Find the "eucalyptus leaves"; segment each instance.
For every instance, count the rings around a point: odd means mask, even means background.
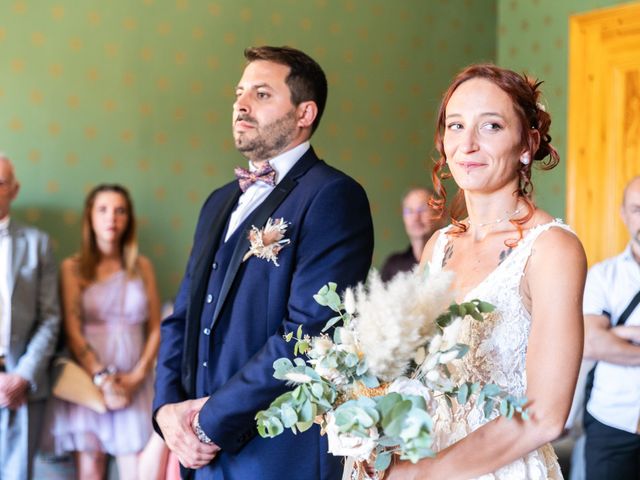
[[[467,354],[468,346],[457,342],[461,321],[481,321],[494,307],[479,300],[458,304],[452,303],[450,274],[432,275],[414,272],[399,275],[386,285],[373,273],[366,288],[361,285],[340,297],[335,283],[325,284],[314,297],[318,303],[331,309],[336,315],[328,321],[321,335],[311,338],[300,329],[285,336],[287,341],[295,340],[294,354],[307,357],[282,358],[274,362],[274,376],[295,387],[273,401],[269,408],[256,414],[259,435],[273,438],[289,428],[295,433],[307,430],[316,421],[329,438],[329,451],[335,455],[353,456],[359,461],[369,461],[374,456],[376,470],[386,470],[394,453],[413,462],[435,454],[432,450],[433,415],[438,398],[444,398],[450,406],[473,401],[487,417],[498,413],[510,417],[519,412],[526,419],[525,399],[517,399],[503,392],[495,385],[452,381],[448,365]]]

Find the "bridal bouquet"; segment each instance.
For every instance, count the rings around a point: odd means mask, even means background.
[[[274,362],[274,377],[287,382],[294,388],[275,399],[267,409],[256,414],[258,432],[263,437],[275,437],[290,428],[294,433],[306,431],[316,421],[328,436],[329,450],[334,455],[354,457],[360,463],[375,459],[375,470],[382,471],[388,467],[394,453],[413,462],[435,454],[432,450],[433,414],[440,399],[444,399],[448,405],[463,404],[473,398],[487,417],[496,409],[509,418],[517,411],[526,419],[525,399],[513,398],[493,384],[453,381],[448,365],[467,354],[468,346],[456,341],[464,317],[469,316],[475,321],[483,321],[483,315],[493,310],[493,305],[478,300],[457,304],[452,302],[451,273],[430,274],[417,272],[399,274],[385,285],[375,273],[370,276],[367,286],[359,285],[355,290],[347,289],[341,299],[333,282],[323,286],[313,299],[337,314],[327,322],[321,335],[311,338],[300,329],[285,335],[287,341],[295,340],[294,359],[280,358]]]

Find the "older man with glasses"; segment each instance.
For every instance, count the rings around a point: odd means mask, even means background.
[[[388,281],[400,272],[412,270],[419,261],[425,245],[433,233],[442,226],[442,221],[437,214],[429,205],[429,199],[433,196],[433,192],[427,188],[413,188],[404,195],[402,203],[402,216],[406,233],[409,239],[410,243],[406,250],[391,254],[385,261],[381,270],[381,277],[384,282]]]

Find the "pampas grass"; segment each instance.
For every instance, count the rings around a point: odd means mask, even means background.
[[[443,272],[431,275],[417,267],[414,271],[398,273],[392,280],[385,284],[375,269],[370,275],[366,286],[359,285],[353,293],[356,318],[353,325],[361,352],[367,360],[369,371],[383,381],[391,381],[407,373],[418,349],[429,341],[436,333],[435,319],[448,308],[454,297],[450,288],[453,277],[453,273]]]

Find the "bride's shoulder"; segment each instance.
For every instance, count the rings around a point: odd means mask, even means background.
[[[427,242],[423,250],[420,260],[420,267],[431,261],[435,250],[439,242],[446,241],[446,230],[450,227],[444,227],[434,232],[430,238]]]
[[[586,262],[586,256],[582,245],[578,237],[569,226],[559,219],[555,219],[544,212],[548,218],[542,217],[542,221],[531,230],[539,229],[540,231],[535,239],[531,253],[531,263],[543,263],[549,265],[555,265],[560,268],[569,265]]]

